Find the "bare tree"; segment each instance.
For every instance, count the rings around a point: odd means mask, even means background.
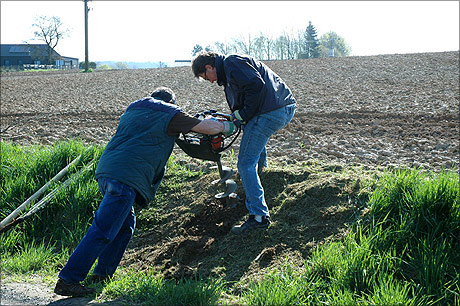
[[[233,39],[233,43],[235,46],[235,50],[238,52],[248,55],[253,56],[254,54],[254,39],[251,38],[251,34],[248,34],[247,39],[242,35],[241,34],[239,38]]]
[[[48,47],[48,63],[53,63],[53,52],[59,41],[65,37],[69,34],[69,29],[65,28],[59,17],[54,16],[50,17],[44,16],[37,16],[32,26],[34,29],[34,39],[44,41]]]
[[[214,46],[215,46],[216,51],[222,54],[226,55],[231,53],[235,49],[233,45],[231,45],[226,42],[215,42]]]
[[[265,59],[265,49],[264,47],[266,38],[262,32],[260,32],[259,36],[254,39],[254,46],[255,52],[254,50],[254,55],[257,59],[261,60]]]
[[[272,56],[275,46],[275,41],[271,36],[267,36],[265,40],[264,41],[264,50],[267,58],[265,59],[269,60],[273,59]]]
[[[351,52],[351,48],[345,43],[343,39],[334,32],[330,32],[322,36],[320,40],[317,39],[316,30],[309,21],[308,34],[306,30],[298,30],[292,29],[289,31],[285,31],[277,38],[267,35],[261,32],[254,38],[248,33],[247,36],[241,35],[237,38],[233,38],[229,43],[216,42],[214,45],[218,52],[226,54],[233,52],[242,53],[253,56],[260,60],[278,60],[304,58],[319,57],[327,56],[329,49],[334,49],[336,56],[348,56]]]
[[[296,38],[296,35],[293,29],[290,32],[284,31],[282,36],[284,41],[286,45],[286,55],[287,59],[294,59],[297,57],[299,42]]]
[[[193,47],[192,52],[192,56],[195,56],[196,55],[202,51],[203,51],[203,47],[199,44],[197,44]]]
[[[289,42],[287,37],[283,34],[278,37],[275,42],[274,51],[275,55],[274,56],[275,59],[279,59],[281,60],[288,59]]]
[[[261,31],[259,35],[259,36],[254,39],[253,48],[253,55],[257,58],[263,60],[269,60],[273,59],[273,55],[275,44],[275,42],[273,38],[269,36],[264,35]]]

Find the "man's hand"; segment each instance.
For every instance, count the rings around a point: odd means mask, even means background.
[[[223,129],[222,134],[227,137],[233,134],[235,130],[235,124],[229,121],[223,121],[224,128]]]
[[[236,128],[234,123],[230,121],[223,121],[219,120],[216,118],[211,116],[207,116],[206,119],[214,120],[215,121],[223,124],[223,129],[221,133],[226,137],[232,135],[234,132]]]
[[[237,110],[230,115],[230,120],[238,127],[239,127],[244,124],[246,124],[247,123],[243,121],[243,119],[239,113],[239,110]]]

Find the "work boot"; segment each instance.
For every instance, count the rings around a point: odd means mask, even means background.
[[[248,219],[243,223],[240,225],[234,226],[231,231],[235,234],[238,235],[245,235],[249,233],[251,231],[255,229],[263,228],[267,228],[270,224],[271,223],[268,216],[263,216],[261,222],[256,221],[254,215],[250,215]]]
[[[104,276],[92,274],[90,277],[89,281],[92,283],[102,283],[107,281],[113,276],[109,275]]]
[[[55,287],[54,292],[55,293],[59,295],[66,296],[79,297],[94,293],[96,289],[92,288],[86,287],[78,283],[67,283],[62,279],[60,277]]]

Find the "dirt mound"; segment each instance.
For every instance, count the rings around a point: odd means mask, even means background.
[[[166,278],[200,277],[221,277],[233,283],[258,274],[263,275],[264,270],[281,265],[283,261],[290,260],[301,266],[316,244],[341,237],[347,230],[345,224],[352,222],[360,215],[361,204],[358,199],[359,177],[347,174],[348,170],[339,165],[317,166],[304,165],[299,171],[296,167],[273,168],[266,171],[260,176],[265,190],[266,200],[272,214],[272,224],[268,231],[261,230],[246,236],[236,236],[230,233],[231,227],[243,221],[247,216],[247,211],[244,205],[244,191],[238,188],[236,193],[242,197],[233,204],[214,198],[215,186],[210,185],[217,173],[213,172],[187,179],[188,190],[182,190],[180,185],[175,189],[163,190],[165,198],[176,198],[167,203],[159,201],[147,210],[142,212],[143,216],[121,264],[139,271],[154,271]],[[239,175],[233,177],[240,187]],[[200,197],[194,198],[197,194],[198,189]]]
[[[211,255],[213,248],[213,244],[224,236],[229,234],[231,227],[235,225],[241,218],[247,214],[243,200],[239,200],[235,203],[230,204],[223,200],[208,198],[202,205],[198,205],[192,212],[185,214],[185,217],[179,216],[177,222],[178,222],[177,229],[174,233],[156,230],[147,230],[136,239],[134,239],[132,248],[136,251],[126,253],[123,261],[123,265],[132,266],[139,270],[149,270],[153,267],[160,267],[159,272],[160,270],[165,278],[173,278],[190,277],[195,275],[197,265],[205,258]]]

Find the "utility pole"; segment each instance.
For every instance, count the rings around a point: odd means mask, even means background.
[[[88,10],[89,12],[88,6],[87,4],[88,0],[84,0],[84,4],[85,22],[85,72],[87,72],[89,68],[88,53]]]

